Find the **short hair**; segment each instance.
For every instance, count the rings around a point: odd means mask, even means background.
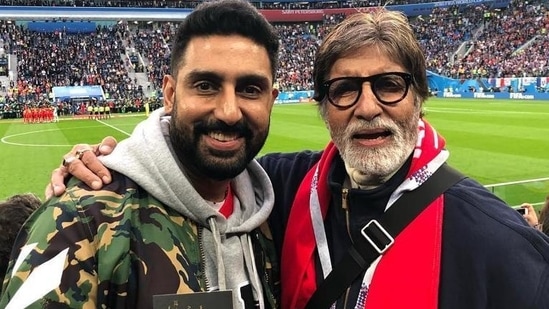
[[[538,223],[542,224],[542,232],[546,234],[547,235],[549,235],[549,195],[547,195],[545,199],[545,202],[540,211],[539,221]]]
[[[356,13],[348,17],[330,31],[321,44],[315,58],[313,71],[314,89],[314,99],[322,106],[326,95],[322,90],[322,85],[326,80],[334,64],[338,59],[348,56],[360,48],[372,46],[387,54],[392,60],[405,68],[413,77],[412,87],[417,97],[418,103],[425,101],[429,95],[426,73],[426,64],[423,52],[405,15],[397,11],[391,11],[383,7],[371,9],[368,13]]]
[[[218,0],[220,1],[203,2],[183,20],[179,27],[175,38],[175,42],[172,48],[170,69],[172,75],[176,76],[177,73],[185,54],[186,49],[191,39],[198,37],[202,37],[214,35],[240,35],[247,38],[264,47],[267,51],[271,66],[272,77],[274,81],[278,64],[279,39],[277,33],[274,28],[256,8],[247,1],[241,0]]]
[[[4,278],[6,273],[7,267],[10,259],[10,255],[16,238],[22,226],[27,219],[42,203],[36,195],[29,193],[25,194],[20,194],[12,196],[0,204],[0,278]]]

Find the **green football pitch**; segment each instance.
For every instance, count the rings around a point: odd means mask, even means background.
[[[450,155],[449,162],[467,175],[479,181],[511,205],[529,202],[540,205],[549,191],[549,102],[501,101],[430,99],[425,105],[426,118],[446,140]],[[120,140],[128,136],[136,124],[146,118],[143,114],[115,114],[113,118],[101,121],[84,119],[63,118],[57,123],[23,124],[21,119],[0,121],[0,201],[16,193],[32,192],[43,198],[43,192],[53,169],[59,166],[62,156],[76,143],[98,143],[104,136],[111,135]],[[273,110],[270,135],[261,153],[295,151],[306,149],[322,149],[330,138],[314,104],[303,103],[299,104],[276,104]]]

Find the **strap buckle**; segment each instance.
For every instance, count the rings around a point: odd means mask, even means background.
[[[376,220],[371,220],[362,228],[361,233],[364,237],[380,255],[382,254],[393,245],[394,239],[386,229]]]

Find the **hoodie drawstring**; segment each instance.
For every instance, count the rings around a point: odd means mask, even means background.
[[[225,267],[222,255],[221,238],[220,232],[217,227],[215,217],[212,216],[207,219],[214,241],[215,245],[215,253],[217,261],[218,282],[219,290],[222,291],[226,290]]]
[[[253,248],[252,243],[250,240],[250,234],[244,234],[240,236],[240,240],[242,248],[248,248],[248,250],[244,250],[244,259],[245,263],[249,276],[250,282],[251,282],[254,300],[258,301],[260,309],[264,309],[265,307],[263,295],[260,280],[256,266],[253,252]]]

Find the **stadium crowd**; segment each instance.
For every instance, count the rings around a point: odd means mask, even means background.
[[[84,34],[59,32],[51,33],[33,32],[22,26],[9,21],[0,21],[0,49],[17,57],[17,78],[10,76],[7,84],[0,85],[0,103],[4,109],[15,109],[14,104],[42,105],[53,86],[76,85],[102,85],[107,98],[116,102],[115,111],[139,110],[134,107],[146,97],[159,97],[162,78],[169,70],[170,44],[178,25],[173,22],[136,24],[124,22],[98,27],[94,33]],[[434,9],[430,15],[412,17],[410,21],[424,50],[429,70],[447,77],[465,79],[482,77],[486,78],[528,76],[549,76],[549,40],[546,33],[549,28],[549,14],[545,3],[540,0],[526,2],[513,0],[506,9],[495,9],[479,4],[465,5]],[[292,23],[273,23],[281,38],[280,68],[277,73],[277,87],[282,91],[308,90],[312,88],[312,63],[319,44],[333,25],[344,19],[345,15],[325,15],[322,22]],[[66,5],[89,6],[128,6],[128,1],[77,1],[61,0],[39,1],[17,0],[0,0],[0,5]],[[170,6],[179,7],[189,1],[132,1],[133,6],[148,7]],[[60,113],[78,113],[80,102],[77,107],[65,107]],[[375,1],[354,3],[366,6],[380,4]],[[390,4],[400,4],[431,1],[395,1]],[[138,73],[142,73],[144,81],[137,80]]]
[[[541,1],[528,2],[520,1],[512,1],[508,9],[504,11],[495,11],[490,13],[482,22],[477,24],[477,28],[483,28],[470,43],[470,50],[461,60],[445,66],[439,66],[439,71],[444,75],[455,78],[459,77],[459,74],[465,74],[465,78],[478,77],[515,77],[538,76],[548,76],[549,68],[547,60],[549,55],[549,49],[547,49],[547,30],[549,30],[549,15],[545,2]]]
[[[87,7],[136,7],[159,8],[195,8],[201,1],[165,0],[137,1],[131,0],[0,0],[0,5],[35,6],[64,6]],[[434,2],[438,0],[412,0],[408,1],[400,0],[383,1],[365,0],[358,0],[348,1],[344,0],[334,1],[306,1],[280,2],[274,1],[264,2],[259,0],[249,1],[257,7],[264,9],[307,9],[330,8],[361,7],[378,6],[387,3],[394,5],[415,4],[419,3]]]

